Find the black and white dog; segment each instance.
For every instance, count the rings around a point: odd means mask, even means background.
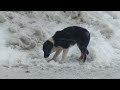
[[[57,31],[54,36],[53,36],[49,39],[43,44],[44,58],[48,58],[51,53],[56,52],[52,59],[48,61],[54,60],[57,61],[56,59],[63,49],[62,60],[59,62],[62,64],[66,58],[69,48],[74,45],[77,44],[78,48],[80,49],[81,53],[80,59],[84,60],[82,61],[85,62],[86,58],[86,57],[89,53],[89,50],[88,52],[87,47],[89,43],[90,39],[90,35],[89,31],[81,27],[77,26],[72,26],[68,27],[64,29],[61,31]]]

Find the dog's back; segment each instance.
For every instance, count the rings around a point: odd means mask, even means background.
[[[64,29],[61,31],[57,31],[55,35],[53,37],[54,41],[55,39],[56,44],[54,45],[60,45],[64,43],[69,44],[68,46],[71,45],[73,45],[77,43],[77,42],[81,43],[85,43],[89,42],[90,38],[90,36],[89,32],[85,29],[81,27],[75,26],[70,26],[72,27],[68,27]],[[67,46],[66,48],[68,48]]]

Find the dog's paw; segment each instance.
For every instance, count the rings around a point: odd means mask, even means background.
[[[48,62],[49,62],[53,60],[56,62],[58,62],[56,61],[58,60],[53,58],[47,61]]]
[[[59,61],[59,64],[63,64],[65,62],[63,61]]]
[[[56,59],[52,59],[56,62],[58,61]]]
[[[46,61],[49,63],[51,60]]]
[[[54,59],[51,59],[47,61],[48,63]]]
[[[53,59],[56,63],[57,61],[57,59],[56,58],[52,58],[52,61]]]
[[[84,60],[79,60],[79,64],[82,65],[85,63]]]

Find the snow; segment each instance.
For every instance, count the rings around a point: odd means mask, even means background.
[[[103,79],[116,78],[120,78],[120,34],[119,36],[120,30],[120,12],[118,11],[65,11],[67,12],[59,11],[0,11],[0,66],[0,78],[5,79],[40,79],[89,79],[87,78],[94,79],[98,79],[105,78]],[[90,53],[87,58],[87,61],[83,64],[78,63],[78,59],[80,56],[80,52],[76,45],[70,48],[66,62],[64,64],[60,64],[57,62],[52,61],[49,63],[44,59],[43,55],[42,46],[44,42],[45,41],[53,35],[56,31],[64,29],[66,27],[71,26],[75,25],[83,27],[87,29],[88,29],[91,34],[91,39],[89,44],[88,49]],[[52,58],[53,54],[51,55],[50,55],[49,59]],[[58,58],[59,61],[61,58],[61,54]]]

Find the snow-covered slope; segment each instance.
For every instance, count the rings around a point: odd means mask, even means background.
[[[1,11],[0,14],[0,57],[0,67],[2,68],[0,72],[1,72],[0,78],[120,78],[119,76],[120,72],[119,73],[120,65],[120,34],[120,12],[116,11],[65,11],[67,12],[59,11],[13,11]],[[66,63],[62,64],[52,61],[49,63],[43,58],[43,54],[42,47],[43,42],[53,35],[56,31],[61,30],[66,27],[69,26],[73,26],[71,25],[75,25],[83,27],[89,30],[91,34],[91,40],[88,49],[90,53],[87,58],[87,60],[85,64],[81,65],[78,63],[78,59],[80,55],[80,51],[78,49],[76,45],[74,46],[70,49]],[[60,60],[61,56],[57,59]],[[23,72],[27,70],[29,72]],[[53,57],[51,55],[49,58]],[[26,73],[29,73],[29,75],[27,74]]]

